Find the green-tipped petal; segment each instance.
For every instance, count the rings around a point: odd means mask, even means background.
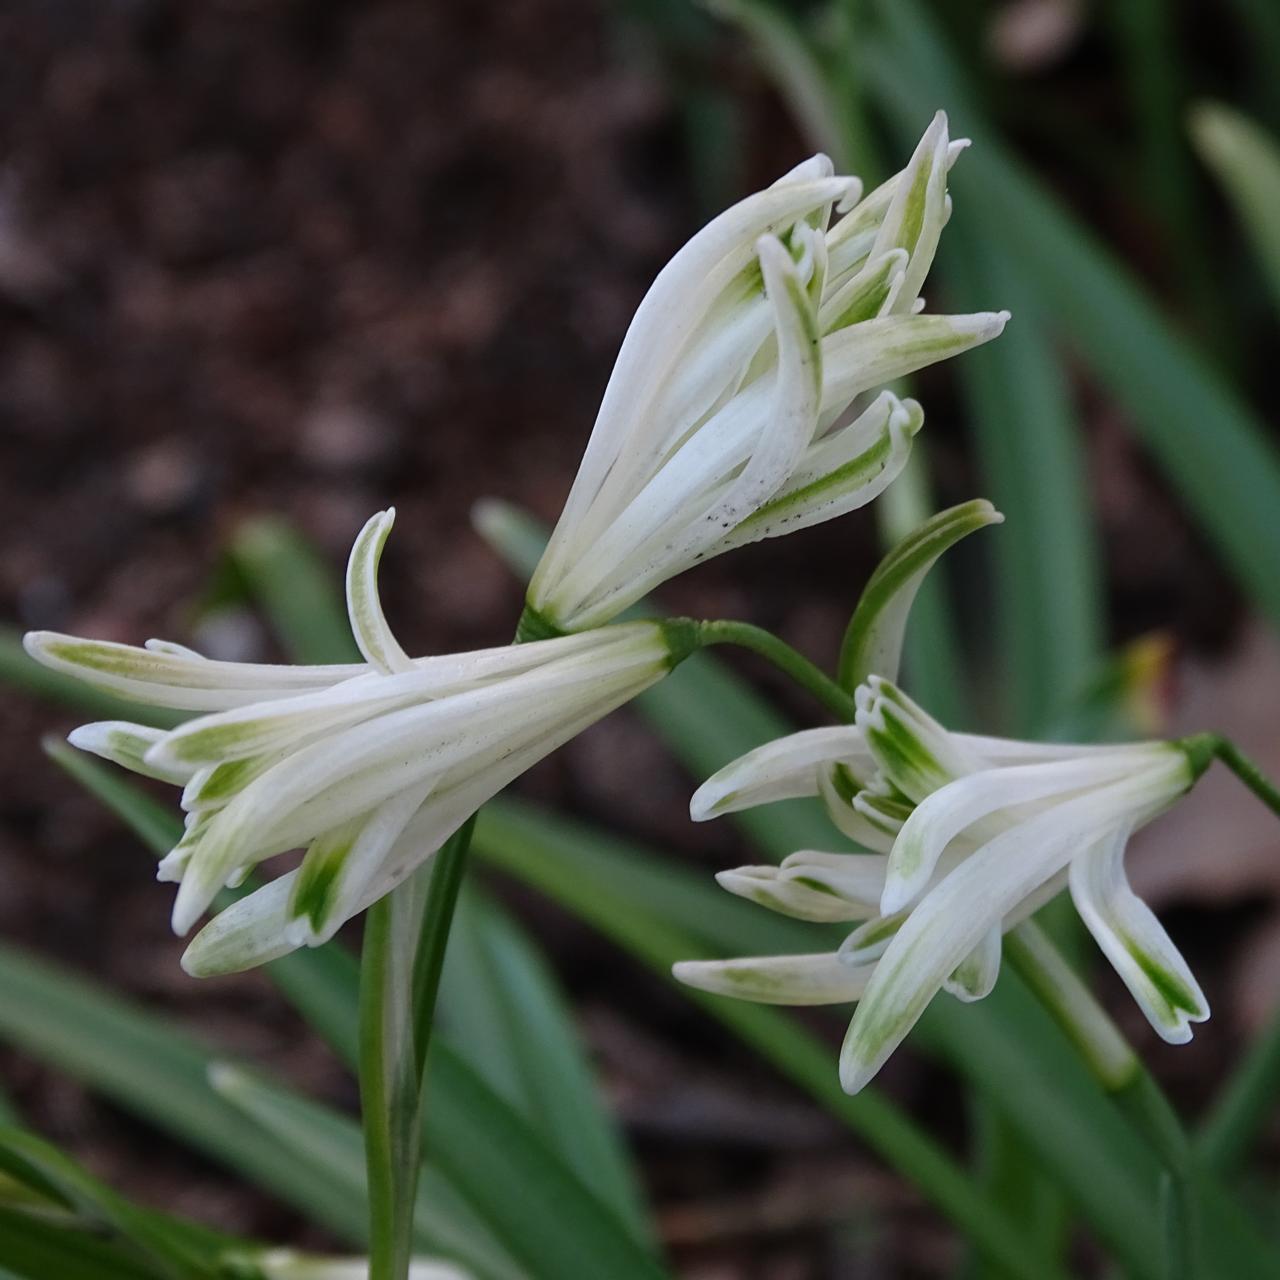
[[[288,697],[313,689],[322,689],[368,671],[364,665],[307,666],[283,666],[215,661],[192,655],[179,646],[149,648],[85,639],[53,632],[29,632],[22,641],[29,655],[45,666],[125,699],[181,710],[214,711],[270,699]]]
[[[1002,953],[1002,929],[998,926],[987,931],[979,943],[943,983],[943,988],[954,997],[966,1003],[975,1002],[986,998],[994,988],[999,976]]]
[[[191,777],[192,769],[179,766],[152,765],[145,758],[149,750],[164,737],[165,731],[124,721],[104,721],[82,725],[71,731],[67,740],[72,746],[100,757],[138,774],[177,785],[184,785]]]
[[[729,892],[788,917],[815,923],[842,922],[865,918],[866,906],[852,902],[813,881],[782,875],[777,867],[747,866],[717,873],[716,881]]]
[[[1184,1043],[1192,1038],[1191,1024],[1205,1021],[1210,1015],[1208,1002],[1183,957],[1152,911],[1130,888],[1123,861],[1128,830],[1121,831],[1072,862],[1069,879],[1072,897],[1080,916],[1158,1034],[1169,1043]]]
[[[351,629],[362,654],[373,666],[386,675],[411,670],[411,661],[392,633],[382,609],[377,580],[380,559],[395,518],[395,508],[390,508],[373,516],[364,526],[352,547],[346,572],[346,596]]]
[[[710,961],[683,961],[673,966],[673,974],[681,983],[706,991],[759,1003],[783,1005],[822,1005],[851,1002],[861,998],[869,972],[843,964],[833,953],[811,955],[794,955]]]
[[[846,689],[853,689],[874,674],[892,682],[897,679],[907,618],[921,583],[942,554],[958,541],[978,529],[1002,522],[1003,516],[987,501],[978,499],[938,513],[901,541],[886,555],[866,584],[845,634],[839,664],[839,680]]]

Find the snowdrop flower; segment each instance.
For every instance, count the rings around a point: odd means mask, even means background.
[[[580,630],[606,622],[658,583],[722,551],[833,518],[868,503],[900,473],[924,417],[919,405],[876,387],[989,340],[1001,332],[1008,314],[922,315],[919,293],[948,215],[947,172],[966,142],[949,140],[946,118],[939,112],[905,169],[862,200],[858,179],[835,175],[830,160],[819,154],[716,218],[677,253],[655,280],[627,331],[568,501],[531,583],[522,633],[531,637]]]
[[[1167,933],[1129,886],[1122,859],[1129,836],[1188,791],[1207,762],[1184,744],[1159,742],[1104,746],[1041,745],[946,731],[889,681],[872,676],[859,688],[854,725],[799,733],[752,751],[714,776],[692,797],[691,814],[697,821],[783,798],[821,795],[836,826],[871,852],[854,854],[798,851],[777,867],[749,867],[718,876],[728,890],[801,920],[856,924],[838,950],[812,956],[683,963],[674,970],[682,981],[707,990],[781,1003],[859,1002],[840,1053],[841,1084],[852,1094],[870,1081],[941,988],[966,1001],[987,996],[998,978],[1002,934],[1026,918],[1067,883],[1078,912],[1160,1036],[1181,1043],[1210,1012],[1202,992]]]
[[[347,920],[404,880],[493,794],[578,732],[657,681],[687,653],[679,624],[645,622],[531,644],[411,660],[391,633],[378,600],[376,569],[395,514],[389,510],[370,519],[353,547],[346,576],[350,623],[365,662],[331,666],[278,666],[212,661],[179,646],[153,641],[140,648],[49,633],[28,634],[26,650],[41,662],[129,700],[203,713],[168,732],[122,722],[91,723],[71,733],[72,744],[142,773],[182,786],[187,832],[160,864],[160,878],[180,882],[172,915],[175,931],[185,935],[221,891],[276,854],[305,847],[301,865],[225,908],[195,939],[182,960],[189,972],[201,975],[238,970],[326,940]]]

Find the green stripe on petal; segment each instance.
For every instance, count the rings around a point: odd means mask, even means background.
[[[1127,829],[1087,852],[1072,864],[1069,881],[1072,898],[1082,919],[1158,1034],[1170,1043],[1183,1043],[1191,1038],[1191,1024],[1209,1018],[1208,1002],[1178,949],[1151,910],[1130,888],[1123,864]]]
[[[380,559],[395,518],[394,507],[373,516],[364,526],[353,545],[348,562],[346,578],[347,607],[352,631],[361,652],[372,665],[386,675],[409,670],[413,664],[392,633],[382,609],[377,580]]]
[[[177,785],[184,785],[191,776],[192,769],[150,764],[145,759],[147,752],[165,736],[165,731],[124,721],[102,721],[79,726],[68,735],[68,742],[76,748],[96,755],[135,773]]]
[[[683,961],[673,966],[673,975],[682,983],[705,991],[760,1003],[783,1005],[822,1005],[851,1002],[860,998],[867,981],[868,972],[843,963],[832,953],[735,959],[720,961]]]
[[[912,604],[926,575],[945,551],[972,532],[1003,521],[1003,517],[987,500],[977,499],[938,513],[902,540],[883,559],[866,584],[845,634],[841,650],[838,674],[841,685],[851,691],[873,674],[890,681],[897,679],[906,624]]]

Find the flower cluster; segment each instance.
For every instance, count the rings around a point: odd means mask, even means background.
[[[153,641],[141,648],[41,632],[26,637],[27,650],[40,662],[127,699],[195,714],[169,732],[121,721],[87,724],[70,735],[75,746],[181,787],[186,833],[160,864],[161,878],[178,882],[172,926],[185,935],[220,896],[277,854],[303,849],[301,865],[228,904],[194,939],[183,958],[189,972],[202,975],[244,968],[328,939],[347,920],[409,877],[487,799],[553,749],[658,680],[697,643],[696,628],[673,622],[603,626],[651,587],[712,554],[837,516],[871,500],[899,474],[923,419],[919,405],[877,387],[999,334],[1008,315],[925,316],[920,292],[950,210],[946,174],[961,150],[940,112],[903,170],[863,199],[858,180],[836,175],[828,158],[816,156],[709,223],[661,271],[628,330],[571,494],[530,587],[515,646],[411,660],[389,629],[380,604],[376,572],[394,513],[376,515],[357,538],[348,567],[346,600],[363,663],[334,666],[275,666],[214,661],[175,644]]]
[[[1209,1012],[1203,993],[1164,928],[1128,885],[1123,858],[1130,834],[1169,806],[1193,784],[1203,764],[1178,743],[1153,742],[1105,746],[1046,745],[948,732],[889,681],[873,676],[858,688],[855,724],[798,733],[756,749],[715,774],[692,798],[691,815],[699,820],[786,798],[820,795],[835,826],[870,853],[795,852],[778,867],[748,867],[720,874],[722,887],[783,914],[808,921],[856,924],[838,947],[822,954],[679,964],[675,976],[695,987],[757,1001],[787,1004],[858,1003],[841,1051],[840,1074],[845,1089],[854,1093],[876,1074],[940,989],[968,1001],[987,996],[999,975],[1003,935],[1067,885],[1082,919],[1158,1033],[1170,1042],[1184,1042]]]
[[[716,218],[679,252],[654,281],[627,333],[571,493],[529,590],[525,626],[533,634],[582,630],[608,621],[660,582],[728,549],[825,521],[868,503],[900,473],[924,417],[920,405],[885,391],[866,402],[875,387],[988,341],[1002,331],[1008,314],[923,315],[920,292],[950,210],[946,174],[967,142],[950,140],[945,115],[937,114],[905,169],[862,199],[859,180],[835,175],[827,157],[818,155]]]
[[[183,964],[198,976],[241,969],[328,939],[341,924],[405,879],[486,800],[560,744],[658,680],[684,655],[677,627],[644,621],[532,644],[410,660],[389,629],[379,603],[376,568],[394,516],[389,510],[370,519],[353,547],[346,576],[350,622],[365,663],[333,666],[276,666],[212,661],[179,646],[155,640],[140,648],[43,632],[26,636],[27,652],[40,661],[123,698],[202,714],[167,732],[125,722],[98,722],[73,731],[71,743],[141,773],[182,786],[186,834],[160,864],[160,878],[179,882],[173,913],[174,930],[186,933],[225,886],[237,884],[261,862],[289,849],[306,848],[301,865],[226,907],[192,942]]]

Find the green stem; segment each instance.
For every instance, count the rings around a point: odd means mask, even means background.
[[[1280,790],[1263,772],[1258,765],[1229,740],[1216,734],[1201,734],[1185,740],[1181,743],[1195,762],[1198,752],[1207,752],[1226,766],[1273,812],[1280,816]]]
[[[462,882],[476,819],[474,813],[442,847],[433,862],[420,938],[414,963],[413,982],[414,1022],[414,1040],[420,1079],[425,1071],[434,1023],[434,1018],[447,944]]]
[[[1167,1253],[1166,1273],[1170,1280],[1188,1280],[1195,1275],[1196,1230],[1192,1148],[1185,1130],[1162,1090],[1104,1009],[1039,926],[1028,920],[1005,936],[1005,954],[1074,1045],[1095,1078],[1146,1139],[1164,1166],[1159,1199]]]
[[[756,653],[788,675],[827,707],[837,718],[846,723],[853,723],[856,713],[855,698],[807,658],[768,631],[744,622],[718,620],[695,623],[696,641],[700,648],[721,644],[732,644]]]
[[[413,946],[425,896],[428,870],[424,867],[402,886],[373,904],[367,911],[361,964],[359,1072],[370,1208],[370,1280],[405,1280],[411,1260],[413,1211],[420,1158],[419,1081],[411,1002]]]

